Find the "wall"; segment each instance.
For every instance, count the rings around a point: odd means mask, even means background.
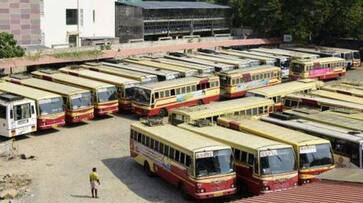
[[[0,32],[7,32],[12,33],[20,45],[29,45],[40,44],[41,40],[40,21],[40,5],[39,0],[0,0]]]
[[[41,17],[41,26],[44,45],[51,47],[54,45],[68,44],[68,36],[71,34],[75,34],[79,33],[80,37],[115,37],[115,17],[114,13],[115,9],[115,0],[49,0],[43,0],[43,7],[44,13]],[[77,9],[77,1],[79,1],[79,9],[84,11],[79,13],[79,27],[76,25],[66,25],[66,9]],[[95,22],[93,22],[93,10],[95,10]]]
[[[144,30],[143,15],[143,11],[142,9],[137,7],[129,6],[118,4],[116,4],[115,13],[115,35],[120,38],[120,42],[124,43],[131,39],[144,39]]]

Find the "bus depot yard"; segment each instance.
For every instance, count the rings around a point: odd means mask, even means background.
[[[6,77],[0,82],[2,123],[9,129],[2,133],[0,169],[3,178],[0,182],[0,198],[15,198],[14,202],[90,202],[90,197],[88,174],[91,168],[96,167],[101,177],[100,198],[94,201],[111,202],[186,202],[190,199],[204,199],[208,202],[243,201],[246,194],[257,195],[282,191],[287,197],[289,190],[303,190],[306,184],[315,185],[316,176],[336,168],[363,168],[363,76],[359,55],[353,52],[325,48],[318,52],[299,50],[258,48],[245,51],[227,49],[203,50],[190,54],[176,53],[160,56],[145,56],[65,67],[58,70],[50,69],[34,71],[29,75],[15,75]],[[139,121],[140,117],[168,116],[161,125],[158,119],[143,119]]]

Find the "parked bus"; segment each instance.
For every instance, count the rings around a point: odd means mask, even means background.
[[[341,57],[341,55],[335,51],[329,50],[323,50],[316,47],[314,48],[303,47],[305,48],[299,47],[286,47],[283,49],[294,51],[306,53],[319,55],[321,57]]]
[[[247,67],[251,67],[261,65],[261,61],[256,59],[253,59],[249,58],[249,59],[231,55],[221,53],[216,51],[212,53],[208,53],[200,51],[198,52],[195,53],[195,54],[203,56],[212,57],[214,58],[215,57],[226,60],[239,61],[242,63],[240,64],[245,64],[246,61],[248,65]],[[240,66],[240,68],[244,68],[246,66]]]
[[[346,71],[344,59],[332,57],[327,57],[325,58],[321,58],[309,60],[292,60],[289,75],[290,79],[294,80],[301,79],[313,79],[326,80],[339,78],[345,75]]]
[[[114,67],[103,65],[96,63],[87,63],[80,66],[83,68],[88,69],[94,71],[105,73],[117,76],[124,77],[135,80],[139,81],[141,83],[147,83],[156,82],[158,81],[158,77],[156,75],[144,73],[136,72],[132,70],[125,70],[115,67]]]
[[[110,63],[105,63],[101,63],[106,66],[118,68],[123,70],[127,70],[135,72],[145,73],[147,74],[156,75],[159,82],[160,81],[171,80],[182,77],[182,74],[179,72],[166,70],[162,70],[157,68],[147,67],[149,66],[143,66],[132,64],[120,63],[116,64]]]
[[[167,124],[152,126],[139,122],[131,124],[130,147],[130,153],[132,158],[139,164],[143,166],[146,173],[150,176],[157,175],[180,189],[184,198],[192,197],[196,199],[208,199],[216,197],[232,195],[236,192],[236,175],[233,166],[233,157],[231,148],[223,144],[171,125]]]
[[[208,60],[212,62],[223,63],[229,64],[234,66],[235,69],[242,68],[244,68],[259,65],[259,62],[257,62],[257,65],[255,60],[251,65],[251,61],[247,60],[244,60],[236,58],[228,57],[230,58],[222,57],[218,57],[215,55],[211,54],[199,53],[187,55],[190,57],[199,59]]]
[[[188,77],[198,75],[198,71],[194,69],[184,68],[182,67],[165,64],[149,60],[145,58],[126,58],[128,59],[124,59],[123,61],[128,63],[146,66],[157,68],[165,70],[180,72],[183,76],[184,77]]]
[[[60,69],[61,72],[72,75],[96,81],[98,81],[110,84],[115,85],[117,89],[117,95],[119,103],[119,108],[120,110],[129,111],[131,110],[131,103],[133,95],[133,89],[136,85],[140,84],[139,81],[134,80],[123,77],[111,75],[106,73],[98,72],[90,70],[77,67],[66,67]]]
[[[266,53],[251,51],[253,50],[246,50],[244,51],[239,51],[239,52],[255,56],[260,56],[262,57],[275,59],[277,62],[278,63],[274,65],[280,67],[282,72],[282,77],[285,78],[283,79],[288,78],[289,72],[290,63],[291,59],[288,57],[280,55],[275,55]]]
[[[32,75],[37,78],[73,86],[83,88],[91,91],[92,95],[92,99],[94,108],[94,112],[96,116],[100,116],[118,112],[118,108],[117,91],[116,87],[113,85],[80,77],[74,76],[56,71],[48,70],[41,70],[32,72]]]
[[[307,59],[312,60],[310,59],[315,59],[319,58],[319,55],[313,54],[304,53],[295,51],[291,51],[282,49],[272,48],[265,48],[259,47],[261,48],[255,48],[250,50],[253,51],[258,52],[271,54],[275,55],[286,56],[291,58],[291,60],[294,60],[299,59],[299,60],[303,59]]]
[[[247,189],[248,192],[256,195],[283,190],[296,186],[298,181],[298,176],[295,159],[296,159],[293,147],[290,145],[253,135],[240,132],[215,125],[209,126],[194,126],[187,124],[180,124],[178,127],[225,144],[232,147],[234,155],[234,163],[237,176],[237,185],[243,192],[243,188]]]
[[[233,49],[230,49],[226,50],[221,50],[216,52],[218,53],[225,54],[241,58],[250,59],[258,60],[262,63],[261,64],[273,66],[277,63],[277,60],[275,58],[259,56],[254,55],[242,52],[243,51],[231,50]]]
[[[322,50],[333,51],[341,55],[340,56],[340,57],[346,60],[348,69],[353,68],[360,67],[361,65],[361,58],[359,50],[354,50],[341,48],[329,47],[318,47]]]
[[[287,118],[284,114],[283,119],[276,117],[262,117],[261,120],[292,129],[301,131],[312,135],[317,136],[330,141],[334,153],[334,157],[335,163],[337,168],[356,168],[358,167],[363,169],[363,134],[360,132],[353,132],[349,130],[343,128],[335,127],[317,122],[301,119]]]
[[[1,124],[0,132],[0,136],[7,137],[14,137],[23,135],[34,132],[38,129],[36,127],[37,123],[37,116],[35,110],[35,104],[34,100],[27,99],[23,97],[16,95],[8,93],[0,92],[0,126]]]
[[[332,99],[349,102],[353,103],[362,104],[363,106],[363,98],[347,95],[339,93],[327,91],[325,90],[318,90],[316,91],[309,92],[311,93],[309,94],[313,95],[326,98]]]
[[[197,122],[204,120],[208,120],[211,122],[216,122],[217,118],[221,116],[239,115],[244,116],[254,116],[265,115],[273,111],[273,106],[274,104],[272,100],[256,97],[247,97],[243,98],[225,101],[221,102],[214,102],[209,104],[191,107],[183,107],[172,110],[169,116],[169,122],[175,125],[182,123],[189,123],[194,124]]]
[[[324,90],[334,92],[346,95],[358,97],[362,98],[363,96],[363,89],[356,88],[356,87],[343,84],[332,84],[330,85],[326,85],[321,88]]]
[[[348,129],[352,131],[363,131],[363,121],[349,118],[345,117],[339,115],[326,112],[322,112],[314,110],[301,108],[303,109],[294,109],[283,112],[288,115],[292,115],[298,118],[303,118],[301,119],[309,120],[326,124],[333,126],[344,128]]]
[[[219,100],[220,94],[219,78],[216,76],[197,76],[195,77],[190,77],[156,83],[146,84],[135,87],[134,102],[133,100],[132,106],[134,113],[144,116],[166,116],[171,109],[183,106],[193,106],[199,104],[205,104],[210,102]]]
[[[287,94],[283,100],[283,105],[288,108],[310,107],[313,107],[318,108],[322,111],[333,109],[341,108],[355,110],[362,112],[363,110],[363,105],[360,104],[343,101],[327,98],[317,96],[309,94],[296,93],[292,94]]]
[[[346,109],[332,109],[334,110],[325,111],[333,114],[336,114],[342,117],[346,117],[352,119],[359,120],[363,121],[363,114],[362,112]]]
[[[281,83],[281,70],[279,67],[269,66],[259,66],[255,67],[242,69],[237,69],[232,71],[224,72],[220,72],[216,74],[220,77],[221,89],[221,94],[226,98],[230,98],[243,97],[248,92],[246,91],[266,86],[270,86]]]
[[[215,70],[214,66],[207,66],[198,64],[194,64],[187,62],[176,60],[169,59],[165,58],[153,58],[152,61],[155,61],[161,63],[175,66],[179,66],[184,68],[193,69],[197,70],[199,74],[209,74],[214,72]]]
[[[299,183],[301,184],[308,183],[315,180],[317,175],[334,168],[334,160],[331,145],[329,141],[300,132],[258,120],[253,119],[235,118],[228,118],[220,117],[217,122],[222,126],[223,126],[240,131],[249,133],[280,142],[288,144],[293,146],[297,155],[296,165],[297,165],[299,176]]]
[[[187,62],[195,64],[198,64],[202,65],[211,66],[215,68],[215,71],[226,71],[233,70],[235,66],[223,63],[212,62],[207,60],[197,59],[185,56],[178,56],[170,55],[166,55],[165,58],[175,60]],[[171,52],[170,54],[172,54]]]
[[[275,110],[280,111],[284,110],[283,109],[283,104],[282,100],[286,95],[297,92],[302,92],[307,93],[311,91],[319,89],[320,87],[324,85],[324,83],[320,81],[314,80],[301,80],[297,81],[288,82],[280,84],[279,84],[272,86],[264,87],[252,90],[247,91],[247,96],[254,96],[261,97],[269,99],[272,99],[275,103]]]
[[[84,121],[94,119],[94,108],[92,104],[92,97],[90,91],[83,89],[70,86],[48,81],[35,78],[32,78],[29,76],[14,75],[4,79],[10,82],[41,90],[54,93],[62,96],[66,113],[65,116],[65,121],[68,123],[76,123]]]
[[[65,114],[64,110],[62,97],[60,95],[40,90],[20,85],[8,82],[2,81],[0,83],[0,91],[9,93],[24,97],[35,101],[36,106],[37,124],[37,129],[42,130],[63,126],[65,125]]]

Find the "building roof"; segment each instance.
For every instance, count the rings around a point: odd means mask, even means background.
[[[123,5],[133,6],[136,7],[140,7],[144,9],[226,9],[231,8],[228,6],[220,5],[203,2],[194,2],[174,1],[150,1],[130,2],[118,0],[117,2]]]
[[[358,183],[340,182],[324,180],[323,181],[304,185],[293,189],[286,190],[279,192],[275,192],[243,199],[237,200],[232,203],[282,203],[280,202],[297,203],[307,202],[312,203],[325,203],[348,202],[362,202],[362,198],[363,184]]]

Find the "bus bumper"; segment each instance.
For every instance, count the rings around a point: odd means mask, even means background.
[[[61,117],[53,119],[37,119],[38,127],[39,130],[44,130],[53,128],[60,127],[65,125],[65,116],[61,116]]]
[[[105,107],[95,108],[95,115],[97,116],[101,116],[110,114],[115,113],[119,111],[118,105],[114,105],[116,106]]]
[[[192,195],[195,199],[208,199],[217,197],[228,196],[235,194],[237,190],[235,189],[237,188],[230,188],[232,189],[228,189],[216,192],[202,193],[196,193]]]
[[[224,96],[227,98],[231,98],[229,99],[234,98],[242,97],[246,95],[246,91],[238,91],[240,92],[228,93],[226,92]]]
[[[95,117],[94,116],[93,110],[91,113],[87,113],[79,115],[66,115],[66,123],[77,123],[89,120],[91,120]]]

